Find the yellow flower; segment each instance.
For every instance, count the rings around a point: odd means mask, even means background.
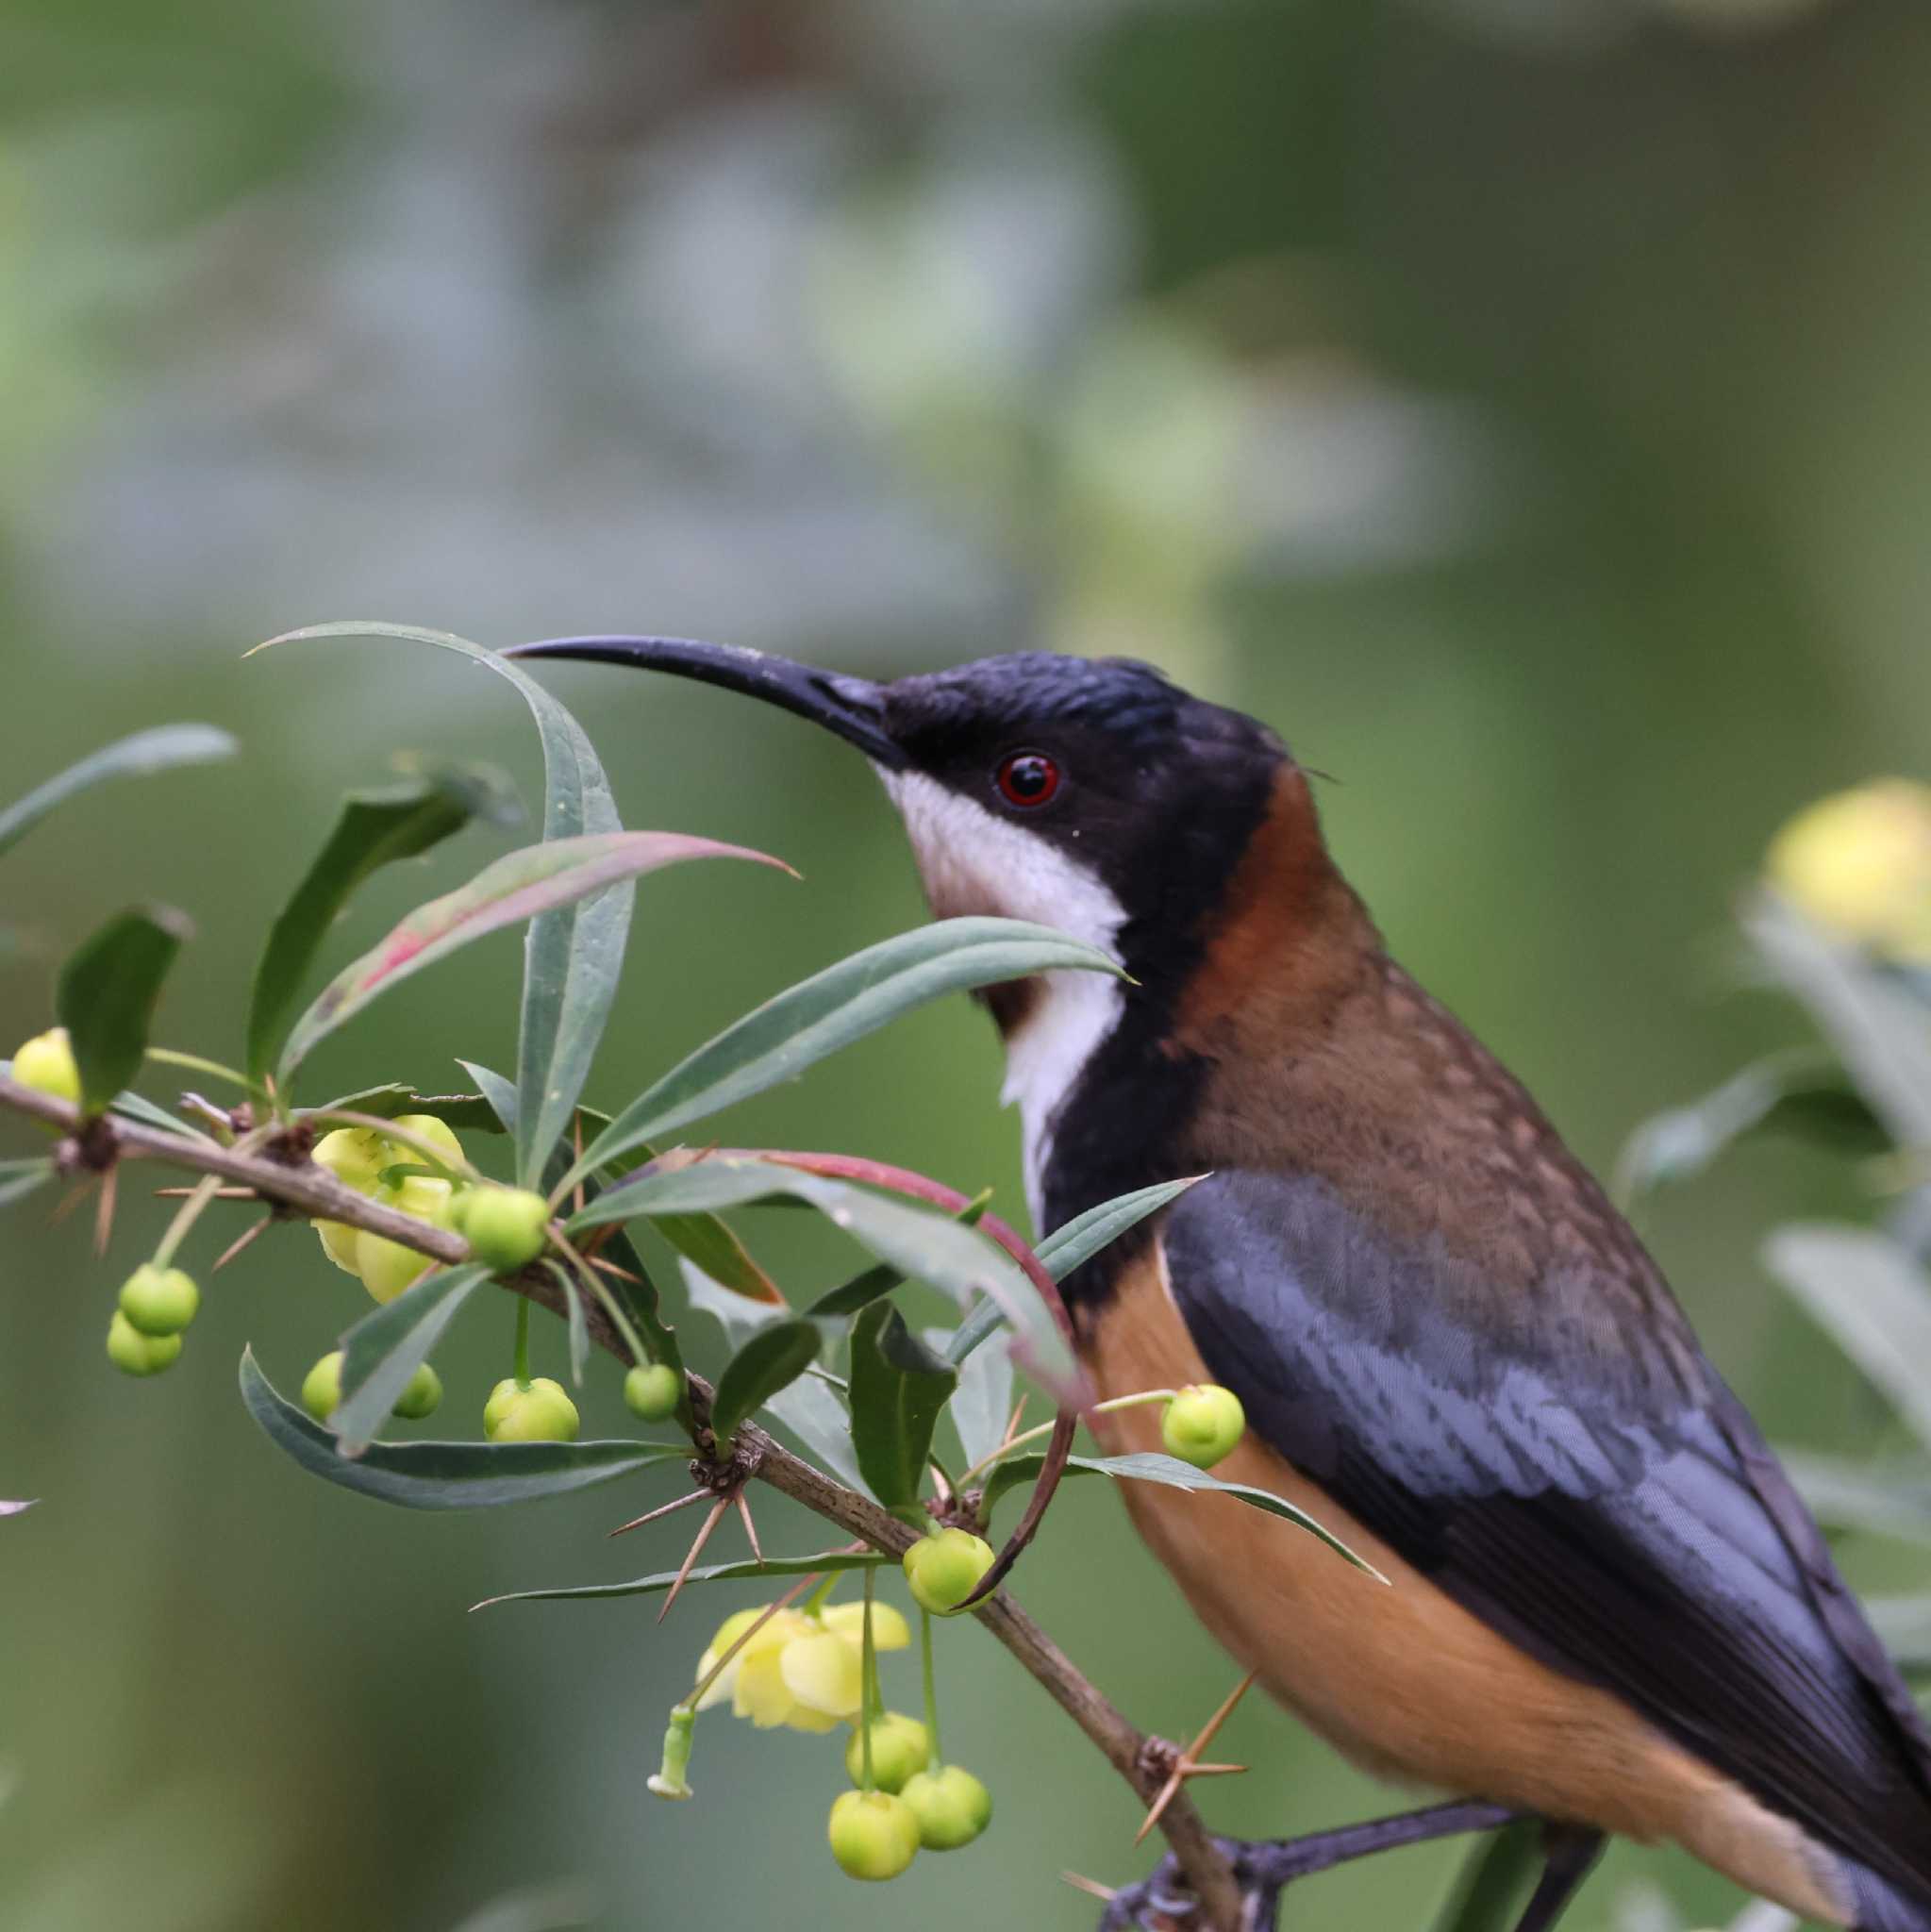
[[[1908,963],[1931,964],[1931,786],[1905,779],[1885,779],[1823,799],[1802,811],[1778,833],[1768,853],[1767,869],[1772,884],[1802,911],[1833,933]]]
[[[697,1702],[702,1711],[729,1698],[735,1714],[764,1729],[783,1725],[809,1732],[825,1732],[857,1717],[862,1704],[862,1603],[854,1602],[826,1607],[818,1616],[789,1607],[775,1611],[749,1637]],[[721,1625],[697,1665],[699,1682],[770,1607],[761,1606],[736,1612]],[[889,1605],[874,1604],[872,1616],[875,1649],[901,1649],[910,1643],[910,1630],[903,1615]]]

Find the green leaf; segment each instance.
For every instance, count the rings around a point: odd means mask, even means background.
[[[532,922],[527,939],[519,1042],[518,1091],[522,1102],[517,1149],[519,1184],[533,1187],[570,1120],[614,998],[635,895],[625,888],[546,911]],[[393,624],[351,621],[308,627],[269,642],[352,635],[372,635],[425,644],[462,656],[508,681],[520,692],[537,723],[545,765],[545,801],[542,830],[544,841],[618,832],[622,826],[607,777],[587,737],[570,712],[541,685],[502,656],[452,634]]]
[[[983,1291],[997,1301],[1013,1324],[1021,1360],[1057,1395],[1073,1395],[1079,1387],[1078,1371],[1051,1312],[1025,1274],[1000,1246],[942,1212],[765,1160],[714,1158],[671,1172],[652,1172],[612,1189],[567,1224],[573,1233],[612,1221],[721,1208],[784,1197],[804,1202],[826,1216],[879,1258],[912,1278],[927,1281],[966,1307]]]
[[[903,1285],[907,1277],[896,1269],[881,1264],[864,1271],[818,1297],[804,1312],[811,1320],[826,1320],[853,1314]],[[977,1225],[984,1214],[991,1198],[990,1189],[952,1217],[963,1225]]]
[[[1355,1567],[1383,1582],[1390,1580],[1312,1517],[1283,1498],[1255,1487],[1225,1482],[1180,1459],[1156,1452],[1107,1457],[1069,1457],[1067,1474],[1097,1474],[1122,1480],[1149,1481],[1186,1491],[1229,1496],[1305,1530]],[[1008,1458],[989,1471],[984,1491],[986,1510],[1015,1486],[1037,1479],[1044,1463],[1043,1454],[1028,1454]]]
[[[432,1271],[391,1301],[359,1319],[342,1338],[341,1400],[330,1421],[340,1455],[352,1458],[364,1455],[411,1379],[470,1295],[490,1277],[488,1269],[475,1263]]]
[[[957,1372],[912,1335],[894,1305],[881,1298],[862,1308],[851,1324],[851,1432],[859,1465],[874,1495],[890,1509],[917,1509],[937,1419],[957,1383]]]
[[[841,1572],[894,1563],[898,1560],[877,1552],[837,1550],[807,1556],[769,1557],[762,1561],[743,1560],[693,1568],[686,1578],[687,1584]],[[615,1598],[659,1593],[670,1589],[678,1577],[676,1570],[618,1583],[526,1591],[488,1598],[471,1607],[479,1609],[512,1602]]]
[[[1056,1282],[1064,1280],[1075,1268],[1205,1178],[1204,1174],[1158,1184],[1118,1196],[1082,1213],[1054,1232],[1036,1247],[1035,1254]],[[974,1307],[954,1336],[946,1351],[955,1364],[964,1362],[1005,1321],[1004,1311],[990,1299]]]
[[[383,1119],[395,1119],[407,1114],[428,1113],[439,1117],[458,1134],[471,1132],[499,1133],[506,1130],[497,1110],[484,1094],[424,1095],[404,1083],[389,1083],[345,1094],[301,1111],[309,1118],[355,1111]]]
[[[1814,1050],[1801,1049],[1765,1057],[1695,1101],[1654,1115],[1631,1135],[1618,1161],[1614,1192],[1626,1204],[1662,1185],[1690,1180],[1707,1170],[1732,1146],[1759,1135],[1788,1130],[1827,1140],[1861,1155],[1883,1153],[1891,1143],[1882,1124],[1833,1060]]]
[[[573,1272],[559,1261],[552,1259],[544,1263],[546,1269],[558,1285],[564,1304],[569,1341],[569,1355],[573,1386],[580,1389],[583,1383],[591,1347],[587,1317],[581,1290]]]
[[[213,1137],[180,1119],[136,1092],[125,1090],[110,1103],[109,1111],[150,1126],[192,1140],[211,1142]]]
[[[223,759],[234,755],[239,746],[228,733],[204,724],[180,724],[141,730],[89,755],[0,812],[0,853],[5,853],[61,802],[103,781],[126,776],[145,775],[171,768]]]
[[[654,1226],[671,1247],[724,1288],[749,1300],[781,1309],[789,1306],[781,1291],[750,1254],[736,1232],[715,1215],[669,1215],[655,1220]]]
[[[1931,1030],[1925,1024],[1923,1007],[1909,989],[1857,952],[1829,938],[1777,896],[1765,891],[1746,906],[1742,921],[1747,938],[1773,975],[1803,1001],[1839,1052],[1855,1081],[1901,1145],[1931,1144]]]
[[[1013,1373],[1009,1348],[1003,1340],[994,1340],[990,1346],[978,1347],[957,1364],[958,1384],[947,1408],[968,1467],[993,1454],[1002,1443],[1013,1407]],[[936,1327],[924,1331],[925,1342],[949,1362],[956,1331]]]
[[[7,1206],[25,1197],[55,1176],[56,1167],[52,1158],[41,1158],[0,1161],[0,1207]]]
[[[1931,1464],[1916,1462],[1873,1466],[1843,1458],[1787,1450],[1779,1453],[1787,1470],[1814,1514],[1827,1524],[1931,1543]]]
[[[307,1471],[341,1487],[403,1507],[431,1509],[492,1507],[568,1493],[665,1462],[689,1459],[690,1445],[663,1445],[624,1441],[508,1443],[448,1442],[373,1443],[361,1458],[350,1459],[338,1455],[335,1436],[276,1392],[259,1369],[250,1349],[243,1352],[240,1378],[243,1404],[267,1435]]]
[[[498,1073],[473,1061],[458,1058],[458,1063],[477,1086],[484,1105],[501,1129],[514,1137],[517,1131],[518,1112],[518,1095],[515,1084]]]
[[[819,1375],[807,1374],[767,1399],[766,1414],[783,1426],[830,1473],[847,1487],[870,1494],[853,1451],[849,1417],[837,1392]],[[718,1322],[732,1346],[758,1329],[785,1317],[780,1309],[749,1301],[707,1278],[699,1268],[686,1261],[681,1270],[692,1306]]]
[[[146,1053],[152,1018],[166,976],[191,927],[182,915],[161,907],[123,911],[101,927],[72,956],[61,971],[57,990],[57,1015],[67,1030],[79,1073],[84,1113],[93,1116],[110,1105],[140,1071]]]
[[[712,1407],[711,1425],[720,1444],[729,1442],[741,1424],[777,1393],[806,1373],[816,1359],[824,1338],[815,1324],[790,1317],[761,1326],[739,1347],[719,1377]]]
[[[382,866],[424,853],[463,827],[471,817],[472,802],[458,787],[419,779],[375,791],[349,793],[331,835],[271,927],[253,984],[246,1033],[246,1072],[258,1081],[272,1069],[294,1016],[296,997],[328,930],[358,886]]]
[[[558,1885],[518,1890],[502,1894],[461,1921],[454,1932],[573,1932],[573,1928],[591,1926],[602,1916],[603,1903],[593,1890],[573,1881]]]
[[[1434,1932],[1508,1932],[1517,1925],[1523,1896],[1546,1856],[1540,1829],[1531,1822],[1525,1821],[1484,1839],[1466,1857],[1450,1896],[1436,1922]]]
[[[1774,1231],[1764,1249],[1764,1265],[1803,1305],[1874,1385],[1885,1393],[1926,1447],[1931,1449],[1931,1280],[1905,1249],[1881,1234],[1852,1226],[1798,1224]]]
[[[1097,949],[1046,927],[1015,921],[978,918],[940,921],[867,948],[766,1001],[680,1062],[618,1115],[578,1163],[585,1171],[620,1158],[648,1141],[797,1076],[810,1066],[917,1007],[947,992],[984,987],[1058,969],[1123,973],[1117,961]]]
[[[513,852],[491,863],[463,887],[416,909],[375,947],[338,974],[293,1027],[281,1053],[280,1079],[285,1088],[294,1068],[312,1047],[392,986],[477,938],[657,868],[688,859],[731,857],[776,865],[765,856],[702,839],[669,833],[617,833],[550,841]]]

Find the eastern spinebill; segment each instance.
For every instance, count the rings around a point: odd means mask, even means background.
[[[1211,1379],[1237,1391],[1252,1426],[1223,1474],[1301,1504],[1386,1573],[1390,1588],[1287,1535],[1257,1535],[1242,1513],[1153,1485],[1124,1485],[1136,1523],[1215,1637],[1285,1705],[1362,1768],[1464,1801],[1332,1838],[1399,1844],[1523,1813],[1549,1823],[1549,1859],[1523,1932],[1554,1924],[1607,1834],[1678,1843],[1745,1888],[1826,1924],[1875,1932],[1931,1932],[1931,1734],[1763,1436],[1701,1348],[1651,1256],[1518,1081],[1396,963],[1326,849],[1305,772],[1263,724],[1189,695],[1146,665],[1024,653],[877,684],[742,650],[669,640],[564,639],[515,654],[619,662],[713,682],[802,713],[862,751],[901,812],[935,913],[1007,915],[1059,926],[1115,953],[1132,978],[1057,974],[992,990],[1036,1224],[1047,1231],[1108,1197],[1186,1174],[1210,1176],[1065,1284],[1085,1367],[1101,1396]],[[1157,1424],[1143,1407],[1094,1421],[1108,1451],[1158,1448]]]

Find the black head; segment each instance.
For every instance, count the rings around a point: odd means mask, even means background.
[[[942,916],[984,912],[1038,920],[1113,947],[1138,977],[1159,980],[1217,898],[1265,815],[1289,756],[1276,735],[1248,717],[1188,695],[1153,667],[1124,659],[1090,660],[1039,652],[992,657],[942,672],[881,683],[837,675],[757,652],[674,640],[584,638],[523,646],[508,654],[620,662],[720,684],[807,716],[859,747],[874,763],[904,818],[934,910]]]

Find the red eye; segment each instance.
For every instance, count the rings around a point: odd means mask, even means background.
[[[1036,752],[1022,752],[1007,758],[998,768],[996,781],[1001,794],[1010,804],[1023,809],[1045,805],[1057,792],[1062,780],[1059,767],[1052,758]]]

